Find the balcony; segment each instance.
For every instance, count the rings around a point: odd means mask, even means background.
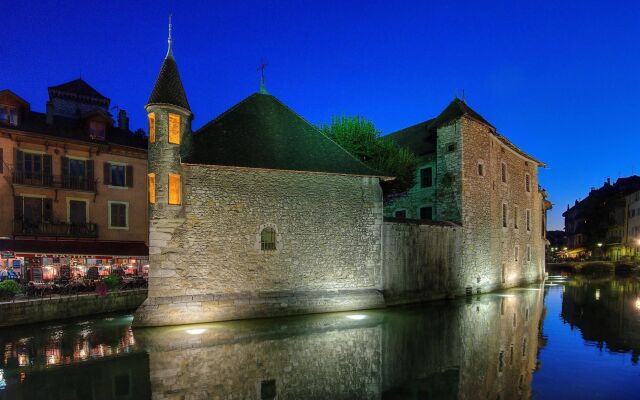
[[[12,183],[15,185],[21,185],[43,187],[58,189],[95,192],[96,190],[96,179],[89,179],[83,176],[56,176],[39,173],[35,173],[23,171],[14,171],[12,175]]]
[[[72,224],[60,222],[32,222],[20,220],[14,220],[14,236],[36,236],[59,237],[72,237],[95,238],[99,235],[96,223],[76,224]]]

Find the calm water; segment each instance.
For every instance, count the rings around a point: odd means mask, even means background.
[[[552,278],[545,284],[453,301],[432,303],[424,307],[334,314],[153,329],[130,329],[131,316],[123,315],[14,329],[0,330],[0,399],[275,399],[423,399],[612,398],[640,398],[640,279],[605,279],[597,280]]]

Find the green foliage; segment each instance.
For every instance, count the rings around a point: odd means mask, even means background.
[[[16,282],[12,280],[6,280],[1,282],[0,283],[0,296],[10,296],[19,292],[21,289],[20,285]]]
[[[417,157],[410,151],[400,147],[387,137],[381,137],[380,132],[371,121],[359,116],[351,117],[343,116],[339,117],[333,117],[330,124],[324,124],[320,128],[323,134],[337,143],[350,153],[373,169],[387,176],[392,176],[396,178],[393,182],[384,186],[386,194],[404,192],[411,188],[415,184],[417,164]]]
[[[102,282],[106,285],[109,290],[113,290],[119,286],[121,282],[121,278],[119,276],[113,275],[108,275],[102,279]]]

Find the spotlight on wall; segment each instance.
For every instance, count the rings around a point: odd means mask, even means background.
[[[640,309],[640,296],[635,302],[635,306],[639,311]]]
[[[346,318],[353,320],[362,320],[368,317],[365,316],[367,315],[357,314],[354,314],[346,316]]]
[[[186,330],[186,334],[187,333],[191,335],[199,335],[205,332],[207,330],[203,328],[199,328],[197,329],[190,329]]]

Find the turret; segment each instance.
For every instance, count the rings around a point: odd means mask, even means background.
[[[184,201],[183,187],[184,183],[180,161],[190,155],[191,133],[191,122],[193,118],[180,77],[172,49],[172,27],[170,18],[169,26],[168,50],[150,97],[145,107],[148,115],[149,127],[148,167],[149,177],[149,200],[151,207],[151,219],[162,217],[175,217],[179,212]]]

